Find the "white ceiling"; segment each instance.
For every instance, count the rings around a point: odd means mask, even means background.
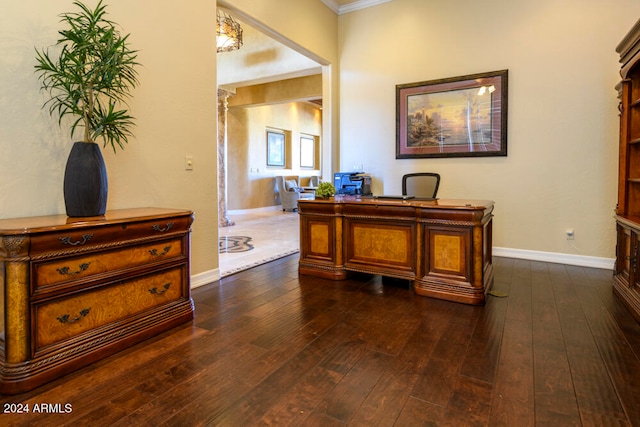
[[[331,9],[338,14],[346,13],[357,10],[362,9],[380,4],[385,3],[393,0],[320,0]]]
[[[244,45],[238,50],[217,54],[218,80],[218,85],[227,88],[247,86],[321,73],[321,66],[316,62],[286,46],[246,23],[238,19],[243,29],[243,35]]]

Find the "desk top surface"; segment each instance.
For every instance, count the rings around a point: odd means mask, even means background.
[[[488,200],[462,199],[438,199],[432,200],[415,198],[406,200],[367,196],[341,195],[337,195],[329,199],[301,200],[298,203],[317,203],[340,204],[358,204],[377,205],[404,206],[433,209],[450,209],[481,210],[492,209],[494,205],[494,201]]]

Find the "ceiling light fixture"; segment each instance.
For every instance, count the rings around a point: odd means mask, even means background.
[[[216,34],[217,52],[227,52],[238,49],[243,45],[243,31],[239,23],[233,19],[230,15],[219,9],[217,9]]]

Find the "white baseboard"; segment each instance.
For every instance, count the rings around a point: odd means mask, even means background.
[[[219,267],[215,269],[196,274],[191,276],[191,290],[201,286],[212,283],[220,279],[220,272]]]
[[[250,209],[230,210],[226,211],[229,216],[235,215],[254,214],[265,213],[275,211],[282,211],[282,205],[276,205],[272,206]],[[233,220],[232,218],[229,219]]]
[[[507,248],[493,247],[493,255],[502,257],[541,261],[564,264],[613,270],[615,261],[613,258],[596,257],[557,253]]]
[[[615,260],[611,258],[585,256],[548,252],[496,247],[493,247],[492,252],[494,256],[547,262],[613,270]],[[196,274],[191,276],[191,288],[193,289],[220,280],[221,276],[219,268]]]

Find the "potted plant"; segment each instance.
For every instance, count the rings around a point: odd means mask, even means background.
[[[43,106],[47,108],[51,116],[57,116],[59,125],[63,127],[63,119],[68,115],[73,119],[70,129],[72,139],[78,126],[84,129],[82,140],[74,142],[65,168],[64,193],[67,215],[75,217],[101,215],[105,214],[108,188],[106,169],[100,148],[95,141],[102,138],[104,147],[110,145],[116,153],[116,146],[123,150],[135,121],[125,107],[132,90],[138,84],[136,66],[137,51],[131,49],[128,42],[129,35],[121,35],[112,21],[106,19],[106,6],[100,0],[93,11],[78,0],[73,3],[80,11],[61,14],[61,21],[67,28],[59,31],[60,38],[55,45],[60,49],[57,58],[47,50],[36,50],[37,60],[35,67],[42,88],[50,96]]]
[[[335,195],[335,189],[334,185],[330,182],[321,182],[316,189],[315,193],[317,198],[319,198],[326,199]]]

